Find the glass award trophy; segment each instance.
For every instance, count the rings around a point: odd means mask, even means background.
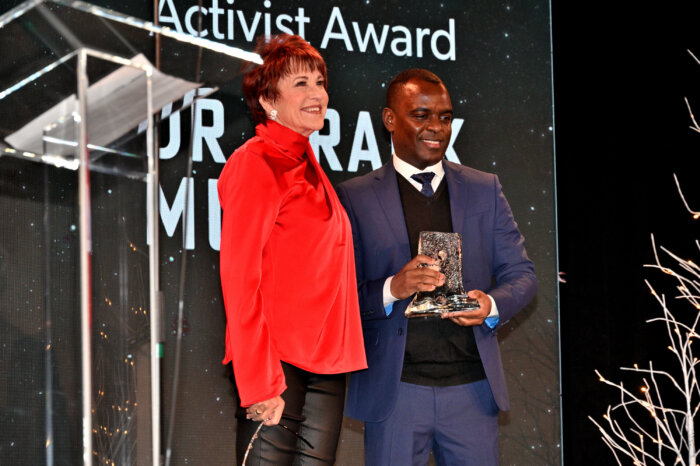
[[[406,317],[411,318],[415,317],[438,316],[446,312],[474,310],[479,309],[479,304],[477,300],[467,296],[464,290],[462,279],[462,246],[461,235],[457,233],[422,231],[419,238],[418,253],[433,258],[436,262],[432,265],[422,264],[418,267],[430,267],[440,271],[445,275],[445,281],[443,285],[430,292],[418,291],[405,312]]]

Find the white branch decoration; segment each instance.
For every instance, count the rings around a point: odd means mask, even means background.
[[[588,416],[601,432],[603,440],[613,453],[618,464],[623,465],[622,460],[628,458],[636,465],[663,465],[672,463],[687,466],[696,466],[699,453],[695,441],[695,417],[700,407],[700,387],[697,381],[696,367],[699,359],[694,355],[692,345],[694,339],[698,338],[697,328],[700,319],[700,267],[690,260],[684,260],[663,247],[657,248],[652,234],[652,246],[656,263],[645,266],[655,268],[672,277],[677,281],[675,288],[679,294],[675,298],[692,306],[692,318],[679,320],[670,310],[664,294],[659,294],[649,282],[645,282],[663,311],[663,316],[646,321],[664,323],[670,344],[668,348],[673,354],[678,364],[674,372],[656,369],[650,360],[648,368],[641,368],[637,366],[620,368],[642,375],[642,385],[638,393],[605,378],[597,371],[600,381],[617,389],[620,396],[619,404],[609,406],[601,423]],[[659,256],[659,249],[676,262],[672,268],[662,265]],[[673,400],[677,406],[666,406],[663,394],[667,400]],[[678,190],[685,204],[685,199],[676,180]],[[692,324],[683,323],[692,319]],[[700,250],[700,242],[695,244]],[[616,414],[623,422],[616,419]]]
[[[685,197],[682,192],[681,188],[676,175],[674,173],[674,179],[682,200],[687,211],[692,215],[693,219],[697,220],[700,216],[700,212],[695,211],[691,209]],[[700,126],[697,131],[700,132]]]

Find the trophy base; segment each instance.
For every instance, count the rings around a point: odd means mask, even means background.
[[[465,295],[450,295],[449,297],[441,296],[435,299],[428,297],[422,300],[411,303],[405,312],[405,316],[409,318],[417,317],[438,316],[446,312],[469,311],[476,310],[480,308],[478,301]]]

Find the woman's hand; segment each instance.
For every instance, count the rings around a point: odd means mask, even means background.
[[[284,409],[285,403],[281,396],[276,396],[276,397],[260,402],[254,404],[246,409],[246,418],[256,421],[264,421],[264,425],[268,426],[277,425],[281,418]]]

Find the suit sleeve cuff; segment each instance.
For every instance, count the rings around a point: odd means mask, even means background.
[[[491,295],[487,295],[491,301],[491,311],[487,317],[484,322],[489,328],[493,329],[498,325],[499,321],[499,315],[496,303],[494,299]]]
[[[383,303],[385,308],[386,316],[390,315],[393,310],[393,303],[398,300],[391,293],[390,289],[393,276],[390,276],[385,280],[383,288]]]

